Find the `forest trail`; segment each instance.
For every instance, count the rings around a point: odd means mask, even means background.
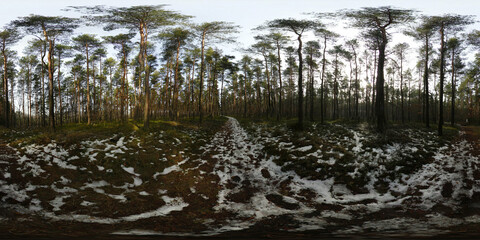
[[[0,144],[1,183],[0,192],[5,208],[0,205],[0,231],[11,232],[26,236],[65,236],[80,237],[98,235],[121,238],[125,235],[151,235],[191,237],[232,237],[250,239],[254,236],[282,236],[288,238],[334,237],[343,235],[382,234],[409,237],[443,234],[460,231],[466,226],[474,229],[480,221],[480,165],[478,160],[479,128],[468,127],[451,146],[442,147],[430,162],[414,173],[389,183],[389,189],[380,192],[373,181],[367,183],[363,193],[355,192],[333,178],[319,178],[301,177],[295,171],[283,169],[273,161],[281,157],[267,154],[266,139],[244,129],[235,118],[228,117],[226,123],[207,137],[194,138],[196,132],[180,139],[167,137],[166,133],[161,131],[148,135],[150,143],[157,142],[156,150],[149,149],[134,136],[125,136],[81,142],[79,146],[85,146],[78,157],[54,142],[44,145],[26,145],[26,155],[8,145]],[[308,155],[312,146],[294,146],[284,140],[269,136],[268,140],[297,152],[301,156]],[[137,158],[127,158],[130,154],[137,155],[147,151],[166,154],[169,159],[154,157],[144,160],[141,166]],[[359,151],[363,148],[361,133],[355,132],[355,146],[351,151]],[[378,175],[374,168],[369,175],[374,181]],[[188,140],[199,146],[184,145]],[[176,147],[171,150],[167,141]],[[23,227],[18,228],[20,220]]]
[[[478,177],[480,172],[475,145],[479,144],[478,135],[462,134],[452,149],[443,148],[441,153],[435,155],[432,163],[426,165],[416,173],[390,185],[392,189],[383,194],[370,187],[369,192],[361,194],[353,193],[342,184],[335,184],[333,179],[319,180],[311,180],[299,176],[293,171],[284,171],[272,161],[274,157],[266,155],[262,142],[250,136],[234,118],[229,118],[224,128],[215,135],[210,145],[206,146],[207,151],[216,162],[214,169],[220,180],[217,184],[221,187],[217,199],[216,211],[223,210],[230,213],[221,229],[256,231],[279,231],[300,232],[309,231],[327,233],[360,233],[366,231],[382,231],[388,229],[394,232],[405,234],[436,234],[448,232],[445,228],[475,222],[479,212],[477,200],[480,180]],[[464,201],[468,194],[467,201],[462,205],[457,205],[456,201]]]
[[[460,129],[465,132],[465,139],[469,142],[475,145],[474,149],[473,149],[477,155],[477,156],[480,155],[480,126],[464,126]]]
[[[211,157],[217,161],[213,172],[218,175],[220,180],[218,184],[221,188],[218,194],[217,201],[217,205],[213,208],[217,211],[227,211],[232,213],[233,218],[228,220],[229,224],[228,228],[237,229],[250,227],[261,221],[285,214],[297,214],[305,211],[303,204],[294,198],[289,185],[294,176],[290,174],[283,174],[278,166],[267,160],[263,150],[263,146],[250,140],[246,131],[242,128],[237,120],[233,118],[229,118],[223,130],[217,133],[209,146],[214,153]],[[294,226],[289,226],[290,222],[290,217],[279,221],[287,220],[284,226],[277,226],[270,225],[280,230],[285,230]]]

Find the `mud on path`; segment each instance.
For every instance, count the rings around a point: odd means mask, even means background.
[[[173,164],[157,169],[138,170],[141,166],[127,167],[127,161],[118,169],[128,181],[115,184],[100,163],[94,162],[85,171],[77,169],[56,169],[68,177],[74,174],[85,175],[84,182],[75,184],[57,176],[56,181],[48,180],[53,177],[42,172],[34,179],[43,183],[32,186],[32,182],[19,179],[21,174],[37,167],[47,172],[57,166],[73,167],[75,163],[64,157],[51,156],[52,165],[26,160],[22,162],[31,164],[30,168],[24,168],[18,163],[19,153],[9,146],[0,145],[0,166],[3,174],[0,213],[0,236],[33,237],[74,237],[105,236],[122,239],[132,235],[174,237],[223,237],[250,238],[259,236],[281,238],[310,238],[314,236],[335,237],[354,235],[420,237],[466,232],[478,233],[480,218],[480,168],[478,156],[478,135],[470,134],[468,130],[456,142],[454,146],[442,149],[432,162],[413,175],[392,183],[389,191],[379,193],[371,183],[366,193],[354,193],[342,184],[336,184],[334,179],[312,180],[298,176],[294,171],[284,171],[273,161],[276,156],[266,156],[262,141],[249,135],[234,118],[229,118],[224,127],[210,139],[205,139],[198,148],[181,158],[177,157]],[[109,145],[106,141],[102,146],[115,152],[128,151],[121,143],[131,140],[119,138]],[[44,196],[44,189],[53,196]]]

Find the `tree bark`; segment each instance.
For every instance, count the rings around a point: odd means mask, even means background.
[[[91,118],[90,101],[90,95],[89,78],[89,53],[88,48],[89,46],[87,42],[86,45],[86,55],[87,73],[87,109],[87,124],[90,125],[91,123]]]
[[[125,111],[126,89],[126,84],[125,84],[127,76],[127,66],[128,68],[127,61],[127,56],[125,43],[122,43],[123,63],[123,73],[121,85],[121,90],[120,109],[120,117],[122,122],[125,122],[126,118],[125,115]],[[111,83],[112,78],[110,75],[110,85]],[[111,76],[111,72],[110,70],[110,74]]]
[[[41,107],[40,105],[41,111],[41,125],[44,127],[46,124],[45,104],[45,98],[44,79],[44,68],[45,62],[44,64],[45,50],[45,45],[43,45],[41,51],[41,90],[42,94],[41,99]]]
[[[283,90],[282,82],[281,63],[281,56],[280,51],[281,47],[278,41],[277,42],[277,50],[278,68],[279,86],[279,108],[277,112],[277,120],[279,120],[283,115],[282,98],[284,97],[282,96]]]
[[[402,124],[406,123],[405,122],[404,111],[404,100],[403,83],[403,53],[402,51],[400,58],[400,85],[401,103],[401,116]]]
[[[386,37],[386,32],[385,37],[383,41],[379,45],[378,67],[377,69],[376,92],[375,112],[376,116],[377,131],[381,132],[381,133],[385,132],[386,125],[385,112],[384,88],[384,65],[385,59]]]
[[[147,129],[149,128],[150,112],[149,113],[150,92],[150,88],[149,77],[150,71],[147,56],[147,45],[146,47],[147,39],[147,28],[146,23],[142,23],[141,26],[141,33],[140,31],[141,37],[141,53],[143,62],[140,64],[144,64],[145,76],[145,81],[144,85],[145,91],[145,96],[144,115],[144,128]]]
[[[427,34],[425,37],[425,49],[424,76],[424,80],[425,108],[425,114],[424,112],[425,117],[426,127],[428,128],[430,127],[429,112],[429,86],[428,88],[429,70],[428,66],[429,58],[429,38]]]
[[[9,124],[9,108],[8,91],[7,64],[6,45],[6,40],[4,39],[2,43],[3,66],[4,75],[3,78],[3,85],[5,96],[4,102],[5,100],[4,107],[4,115],[5,127],[9,128],[10,127]]]
[[[451,125],[453,128],[455,121],[455,63],[454,65],[455,57],[455,50],[453,47],[452,52],[452,61],[451,65],[452,69],[452,74],[451,83],[452,87],[451,106]]]
[[[270,76],[268,68],[267,54],[264,52],[262,53],[265,61],[265,71],[267,82],[267,116],[270,117],[272,113],[271,95],[271,87]]]
[[[314,87],[314,70],[312,65],[311,75],[310,90],[310,121],[314,122],[314,100],[315,96]]]
[[[358,66],[357,55],[355,49],[353,48],[355,64],[355,117],[358,122],[359,118],[359,88],[358,71]]]
[[[298,49],[297,51],[299,59],[298,78],[298,125],[299,129],[303,129],[303,64],[302,49],[302,45],[301,34],[299,34],[297,39],[298,41]]]
[[[440,52],[440,83],[439,104],[439,114],[438,131],[438,135],[441,136],[443,135],[443,122],[444,124],[443,112],[444,102],[443,104],[444,83],[444,64],[445,52],[444,31],[444,23],[442,22],[440,30],[441,43]]]
[[[205,64],[204,63],[204,55],[205,37],[206,33],[205,30],[202,34],[201,47],[201,58],[200,77],[200,81],[198,103],[199,118],[199,122],[202,123],[203,119],[202,100],[203,83],[204,79]]]
[[[60,81],[61,73],[61,52],[59,49],[58,58],[58,70],[57,79],[58,83],[59,107],[59,116],[60,126],[64,125],[63,124],[63,108],[62,103],[61,86],[61,79]]]
[[[333,102],[333,119],[337,119],[338,111],[337,107],[338,97],[338,85],[337,81],[338,75],[338,53],[335,54],[335,59],[334,76],[334,80],[333,93],[334,97]]]
[[[174,118],[176,121],[179,115],[178,108],[178,93],[179,89],[178,82],[178,71],[179,63],[180,45],[180,40],[179,40],[177,45],[176,54],[175,74],[174,93],[174,105],[173,103],[174,109]]]
[[[321,94],[320,98],[321,110],[321,122],[323,125],[324,121],[324,81],[325,75],[326,57],[327,39],[326,35],[324,38],[324,44],[323,55],[322,64],[321,83]]]
[[[55,130],[54,106],[53,92],[54,84],[53,76],[54,70],[53,56],[54,46],[54,40],[49,38],[45,28],[46,27],[42,25],[44,35],[46,42],[48,42],[49,46],[47,58],[48,62],[48,66],[49,88],[49,124],[51,131]]]

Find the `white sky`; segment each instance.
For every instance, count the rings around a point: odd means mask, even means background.
[[[439,15],[450,13],[465,15],[480,15],[480,0],[165,0],[161,1],[155,0],[3,0],[0,17],[0,28],[19,17],[35,14],[50,16],[60,16],[79,17],[79,13],[61,11],[68,6],[90,6],[99,5],[116,6],[149,5],[168,4],[167,9],[177,11],[183,14],[194,16],[192,22],[219,21],[225,21],[232,22],[241,27],[237,40],[240,44],[236,46],[222,47],[224,54],[235,55],[239,58],[241,53],[235,52],[234,48],[247,47],[254,42],[253,37],[256,33],[252,33],[251,29],[276,18],[308,18],[304,13],[313,12],[334,12],[341,9],[357,9],[365,7],[391,6],[416,10],[423,14],[430,15]],[[409,52],[408,67],[415,67],[418,44],[408,38],[395,35],[389,47],[401,41],[408,41],[411,47]],[[332,29],[349,39],[355,38],[358,31],[336,27]],[[81,28],[75,33],[94,33],[100,36],[110,34],[104,32],[99,28]],[[27,40],[23,39],[13,48],[21,55]],[[480,29],[480,23],[475,23],[466,29]]]
[[[168,4],[168,9],[177,11],[181,13],[194,16],[192,21],[196,22],[213,21],[229,21],[241,26],[240,32],[237,39],[241,47],[246,47],[253,43],[253,34],[251,29],[267,21],[277,18],[308,18],[302,13],[311,12],[334,12],[340,9],[356,9],[364,7],[386,6],[386,5],[417,10],[423,14],[434,15],[439,15],[447,13],[453,13],[465,15],[475,15],[480,14],[480,0],[351,0],[165,0],[161,1],[155,0],[13,0],[3,1],[2,15],[0,13],[0,27],[19,17],[31,14],[37,14],[51,16],[78,16],[78,13],[61,11],[68,6],[90,6],[97,5],[118,6],[147,5]],[[347,30],[341,30],[339,33],[350,38],[355,37],[357,31]],[[23,48],[24,41],[17,44],[15,48],[21,54]],[[406,38],[396,38],[390,46],[399,41],[410,41]],[[227,47],[224,54],[231,54],[233,47]],[[468,28],[480,29],[480,24],[476,23]],[[101,30],[91,29],[99,35],[104,35]],[[414,42],[410,42],[411,47],[417,46]],[[411,53],[417,52],[412,48]]]

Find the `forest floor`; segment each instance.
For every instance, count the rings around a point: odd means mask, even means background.
[[[52,133],[35,130],[16,131],[3,129],[0,134],[0,238],[99,237],[125,239],[132,237],[195,238],[230,238],[245,239],[264,238],[295,239],[356,237],[423,238],[468,238],[480,235],[480,127],[445,128],[446,136],[439,139],[433,130],[414,125],[394,126],[383,136],[375,134],[366,123],[336,122],[325,124],[308,124],[305,131],[295,131],[286,123],[239,121],[229,117],[209,120],[200,127],[192,121],[153,121],[149,130],[145,131],[134,124],[67,125]]]

